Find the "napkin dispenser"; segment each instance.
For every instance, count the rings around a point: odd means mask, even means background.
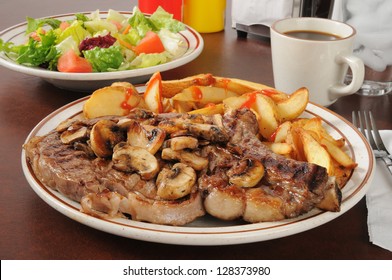
[[[236,29],[238,37],[247,37],[248,34],[252,34],[257,36],[270,37],[269,28],[274,21],[285,18],[292,17],[319,17],[330,18],[331,13],[332,13],[334,0],[232,0],[232,8],[231,12],[232,16],[232,27]]]

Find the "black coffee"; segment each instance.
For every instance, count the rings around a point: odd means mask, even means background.
[[[294,30],[296,31],[290,31],[285,33],[286,35],[297,38],[302,39],[308,40],[325,41],[333,41],[342,38],[338,36],[333,34],[316,31]]]

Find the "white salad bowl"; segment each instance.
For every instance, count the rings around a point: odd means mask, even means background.
[[[178,32],[187,47],[183,55],[163,64],[144,68],[120,71],[108,72],[80,73],[66,73],[48,70],[42,68],[25,66],[17,63],[3,52],[0,53],[0,65],[12,70],[22,73],[34,76],[39,77],[59,88],[75,91],[91,92],[97,89],[111,84],[116,81],[126,81],[137,84],[146,82],[153,73],[165,71],[176,68],[190,62],[199,56],[202,51],[204,46],[204,42],[200,34],[187,25],[185,30]],[[27,26],[27,21],[11,27],[5,30],[0,32],[0,38],[5,42],[11,42],[17,45],[23,44],[28,39],[25,33]],[[51,16],[45,18],[54,18],[62,21],[75,19],[74,14],[66,14]],[[107,18],[108,12],[106,11],[99,11],[100,18]],[[132,12],[118,12],[128,17],[132,15]],[[91,14],[91,12],[83,12],[80,14]]]

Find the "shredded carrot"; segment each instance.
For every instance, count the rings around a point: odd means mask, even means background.
[[[125,47],[132,50],[134,49],[134,46],[133,46],[129,43],[119,38],[117,38],[118,42]]]
[[[122,35],[123,33],[124,35],[128,33],[131,27],[131,26],[129,23],[125,28],[123,32],[122,31]]]
[[[122,26],[121,23],[118,22],[114,20],[111,20],[111,23],[115,25],[118,31],[119,30],[123,27]]]

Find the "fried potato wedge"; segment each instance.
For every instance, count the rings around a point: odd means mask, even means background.
[[[223,100],[223,102],[225,109],[236,109],[240,108],[249,101],[249,95],[245,94],[243,95],[242,95],[234,97],[230,97]]]
[[[322,138],[324,138],[335,145],[339,147],[343,147],[345,145],[345,141],[344,138],[336,139],[333,138],[326,130],[323,126],[322,123],[322,119],[319,117],[309,118],[311,119],[304,118],[293,121],[293,125],[299,127],[303,127],[305,130],[310,131],[317,135],[317,138],[319,142]]]
[[[157,72],[153,74],[153,75],[150,79],[147,86],[143,96],[146,105],[149,110],[155,113],[162,113],[163,111],[162,96],[162,81],[161,76],[159,72]]]
[[[172,100],[191,102],[197,102],[202,105],[210,103],[215,103],[213,104],[221,103],[224,99],[235,96],[238,96],[238,94],[232,91],[222,88],[210,86],[192,86],[183,90],[179,93],[172,97]]]
[[[289,98],[277,102],[276,105],[279,116],[281,121],[292,120],[298,117],[302,114],[306,107],[308,103],[309,99],[309,94],[307,89],[305,88],[300,88],[289,96]]]
[[[200,75],[191,76],[186,78],[175,80],[163,80],[162,83],[162,97],[171,98],[186,88],[193,86],[208,86],[213,85],[215,81],[214,77],[210,74],[198,74]]]
[[[289,130],[290,130],[292,125],[290,121],[285,121],[285,122],[279,125],[277,129],[272,135],[270,140],[276,143],[282,143],[286,141],[288,134]]]
[[[288,130],[286,142],[287,143],[293,146],[292,158],[301,161],[306,161],[303,144],[299,134],[299,128],[297,127],[292,127],[292,128]]]
[[[169,99],[172,101],[172,106],[175,112],[182,113],[186,113],[194,110],[198,108],[194,102],[190,102],[173,100]]]
[[[239,95],[247,93],[258,90],[262,91],[276,101],[283,100],[289,97],[284,93],[266,85],[240,79],[232,78],[219,77],[208,74],[200,74],[177,80],[167,80],[162,81],[162,96],[167,98],[171,98],[185,89],[192,86],[211,86],[220,88],[237,93]]]
[[[147,108],[142,97],[133,86],[131,87],[125,87],[122,85],[115,85],[102,88],[94,91],[90,98],[86,101],[83,107],[83,114],[85,118],[89,119],[103,116],[112,115],[116,115],[120,116],[128,114],[130,110],[137,107],[142,108]]]
[[[277,154],[288,156],[291,154],[293,149],[291,145],[287,143],[283,143],[267,142],[263,142],[263,144],[267,146],[270,150]]]
[[[329,153],[338,163],[346,168],[351,169],[355,168],[358,164],[354,162],[352,158],[347,155],[342,149],[324,138],[322,138],[320,142],[326,149]]]
[[[224,107],[223,103],[219,103],[221,104],[214,104],[208,105],[202,108],[190,111],[187,112],[190,114],[197,114],[208,115],[223,114],[224,112]]]
[[[312,135],[302,128],[297,128],[298,135],[301,140],[303,147],[304,154],[308,162],[316,164],[324,167],[327,169],[327,173],[331,176],[335,175],[334,174],[334,168],[332,160],[330,155],[326,149],[317,141],[312,136]]]
[[[255,101],[252,107],[257,114],[257,118],[259,127],[259,131],[262,136],[266,139],[270,139],[271,135],[275,132],[279,125],[278,118],[278,114],[275,103],[270,98],[265,96],[261,94],[257,94]]]
[[[251,92],[255,91],[259,91],[263,94],[267,95],[275,101],[281,101],[287,99],[288,95],[278,90],[263,84],[253,82],[240,79],[232,78],[214,77],[215,79],[214,86],[226,89],[234,92],[240,95]]]

